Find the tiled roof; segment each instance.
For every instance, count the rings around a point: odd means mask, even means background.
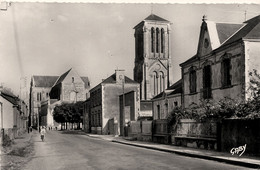
[[[224,45],[227,44],[231,43],[243,38],[250,39],[256,39],[260,38],[260,25],[259,27],[260,21],[260,15],[257,16],[244,22],[246,25],[243,27],[236,33],[224,43]]]
[[[157,21],[170,22],[156,15],[152,14],[150,15],[146,18],[143,20],[148,21],[148,20],[151,21]]]
[[[34,81],[35,83],[35,87],[52,87],[58,78],[58,76],[33,76]]]
[[[218,35],[219,40],[221,44],[237,31],[244,25],[242,24],[238,24],[222,23],[216,23],[216,27]]]
[[[106,79],[101,82],[104,83],[110,83],[108,84],[112,83],[110,84],[115,83],[116,83],[116,74],[115,73]],[[139,84],[137,82],[131,79],[126,76],[125,77],[125,83],[132,84],[130,83]]]

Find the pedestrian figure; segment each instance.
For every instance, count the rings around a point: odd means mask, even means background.
[[[30,132],[32,132],[32,126],[30,126]]]
[[[41,132],[41,140],[44,141],[46,131],[44,126],[42,126],[41,129],[40,134]]]

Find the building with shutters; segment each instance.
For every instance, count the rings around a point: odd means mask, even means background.
[[[249,98],[247,91],[250,80],[249,73],[255,69],[260,71],[260,62],[259,58],[260,50],[260,16],[257,16],[242,23],[224,23],[208,21],[204,15],[202,21],[198,45],[197,52],[194,56],[181,64],[183,85],[182,102],[183,107],[188,107],[194,103],[198,103],[202,100],[211,99],[217,101],[226,97],[234,99],[239,99],[243,100]]]

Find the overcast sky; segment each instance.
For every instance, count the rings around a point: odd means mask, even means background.
[[[260,14],[260,5],[224,4],[226,5],[206,4],[194,4],[190,5],[184,4],[180,5],[174,4],[118,4],[68,3],[16,3],[11,4],[6,11],[0,11],[0,81],[6,86],[11,88],[18,94],[20,84],[19,80],[21,76],[26,76],[29,83],[32,75],[51,75],[59,76],[71,68],[75,68],[80,76],[89,76],[91,83],[91,87],[93,87],[109,76],[114,73],[115,69],[125,69],[127,77],[133,78],[133,73],[135,53],[134,34],[133,27],[151,14],[151,10],[155,14],[171,22],[172,57],[174,82],[180,79],[181,76],[179,64],[191,57],[196,53],[202,16],[207,15],[208,20],[220,22],[242,23],[245,19],[245,10],[246,12],[246,18],[249,19]]]

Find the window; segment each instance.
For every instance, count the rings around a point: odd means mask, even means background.
[[[208,99],[212,97],[211,92],[211,67],[212,66],[208,65],[204,67],[203,70],[203,97],[204,99]]]
[[[158,76],[157,72],[153,72],[153,87],[154,87],[153,91],[154,95],[157,95],[158,93]]]
[[[221,72],[222,74],[222,85],[223,87],[230,86],[231,84],[231,77],[230,73],[231,67],[230,62],[231,64],[229,57],[228,59],[224,59],[222,62]]]
[[[156,28],[156,53],[159,53],[159,30],[160,29]]]
[[[167,104],[166,102],[165,107],[166,117],[168,114],[168,102]]]
[[[192,67],[190,71],[189,77],[190,75],[189,79],[190,83],[190,93],[195,93],[196,91],[197,86],[196,85],[196,78],[197,80],[196,74],[196,70]]]
[[[176,100],[174,103],[174,107],[177,107],[178,106],[178,102]]]
[[[157,105],[157,109],[158,119],[161,119],[160,114],[161,114],[160,111],[160,105]]]
[[[74,77],[72,77],[72,83],[74,83]]]
[[[46,98],[48,98],[49,94],[47,92],[46,94]]]
[[[159,93],[165,90],[165,85],[164,74],[165,73],[161,72],[159,74],[159,83],[158,84],[159,88],[158,86],[159,92]]]
[[[155,32],[153,27],[151,30],[151,48],[152,54],[154,51],[154,38]]]
[[[165,44],[164,39],[164,29],[162,27],[161,32],[161,53],[164,53],[164,42]]]
[[[41,93],[39,91],[37,94],[37,101],[41,101],[42,99]]]

